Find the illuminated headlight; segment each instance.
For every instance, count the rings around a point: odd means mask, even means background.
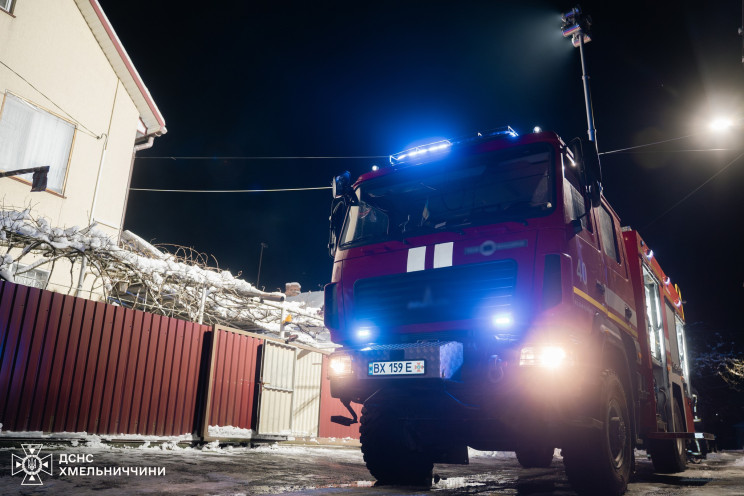
[[[568,356],[564,348],[556,346],[546,346],[542,347],[525,347],[521,349],[519,366],[534,366],[554,370],[566,366],[569,361]]]
[[[329,367],[329,377],[337,377],[349,375],[353,373],[351,356],[344,354],[339,354],[330,356]]]

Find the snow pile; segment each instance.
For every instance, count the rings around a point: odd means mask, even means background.
[[[221,439],[250,439],[253,437],[253,433],[252,429],[247,429],[231,426],[213,426],[208,426],[207,436],[209,437]]]
[[[102,293],[110,303],[188,320],[276,334],[286,330],[285,336],[306,344],[329,341],[328,333],[323,326],[321,309],[309,306],[305,301],[285,302],[284,294],[263,292],[228,271],[219,269],[214,259],[185,247],[175,247],[176,253],[167,253],[128,231],[123,232],[121,247],[94,225],[81,229],[76,226],[66,229],[52,227],[47,219],[33,216],[29,208],[21,211],[0,209],[0,242],[10,247],[5,255],[0,255],[0,277],[13,282],[15,276],[42,266],[52,271],[57,260],[65,259],[73,263],[85,262],[94,279],[93,289]],[[33,259],[20,268],[16,265],[28,256]],[[70,280],[70,292],[78,282]]]

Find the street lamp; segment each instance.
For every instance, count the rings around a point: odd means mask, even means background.
[[[713,120],[709,125],[710,130],[717,132],[724,132],[729,130],[734,124],[734,123],[730,118],[720,117]]]
[[[268,248],[268,244],[262,241],[260,245],[261,247],[259,261],[258,269],[258,273],[256,283],[256,288],[259,288],[259,284],[261,271],[262,260],[263,250],[266,248]]]
[[[561,29],[564,37],[571,37],[573,46],[579,48],[581,61],[583,86],[584,90],[585,102],[587,117],[589,141],[594,142],[596,149],[596,131],[594,125],[593,113],[589,83],[589,78],[586,68],[584,52],[584,45],[591,41],[590,30],[592,23],[591,17],[582,13],[581,6],[577,6],[561,16],[562,24]]]

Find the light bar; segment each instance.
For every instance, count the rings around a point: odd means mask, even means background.
[[[454,140],[443,140],[415,147],[390,155],[390,164],[395,165],[410,162],[417,160],[425,161],[432,160],[439,158],[441,154],[450,150],[452,146],[463,144],[492,137],[501,136],[506,136],[514,138],[520,136],[514,129],[509,126],[504,126]]]
[[[394,165],[408,161],[429,154],[437,154],[449,150],[452,144],[448,139],[439,141],[411,148],[390,156],[390,163]]]

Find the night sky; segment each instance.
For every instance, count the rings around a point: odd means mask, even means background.
[[[387,158],[249,160],[218,157],[384,157],[424,138],[456,137],[509,124],[522,134],[536,126],[555,131],[566,140],[587,134],[578,50],[560,35],[560,13],[573,7],[571,2],[428,1],[322,2],[238,2],[185,9],[182,1],[99,1],[166,119],[168,133],[136,159],[132,187],[170,189],[266,189],[328,186],[333,175],[349,169],[354,177]],[[586,48],[600,152],[693,135],[689,138],[602,156],[605,193],[625,224],[638,229],[684,296],[688,322],[707,328],[741,329],[739,311],[744,301],[744,191],[744,156],[733,162],[742,152],[742,128],[714,136],[706,125],[719,113],[741,122],[744,112],[740,1],[684,2],[581,2],[594,21],[593,40]],[[221,266],[255,283],[261,242],[265,242],[260,285],[271,291],[297,280],[305,290],[317,290],[330,279],[331,260],[326,252],[330,191],[321,191],[230,194],[131,192],[124,227],[153,242],[186,245],[215,256]],[[192,160],[144,157],[217,157]]]

